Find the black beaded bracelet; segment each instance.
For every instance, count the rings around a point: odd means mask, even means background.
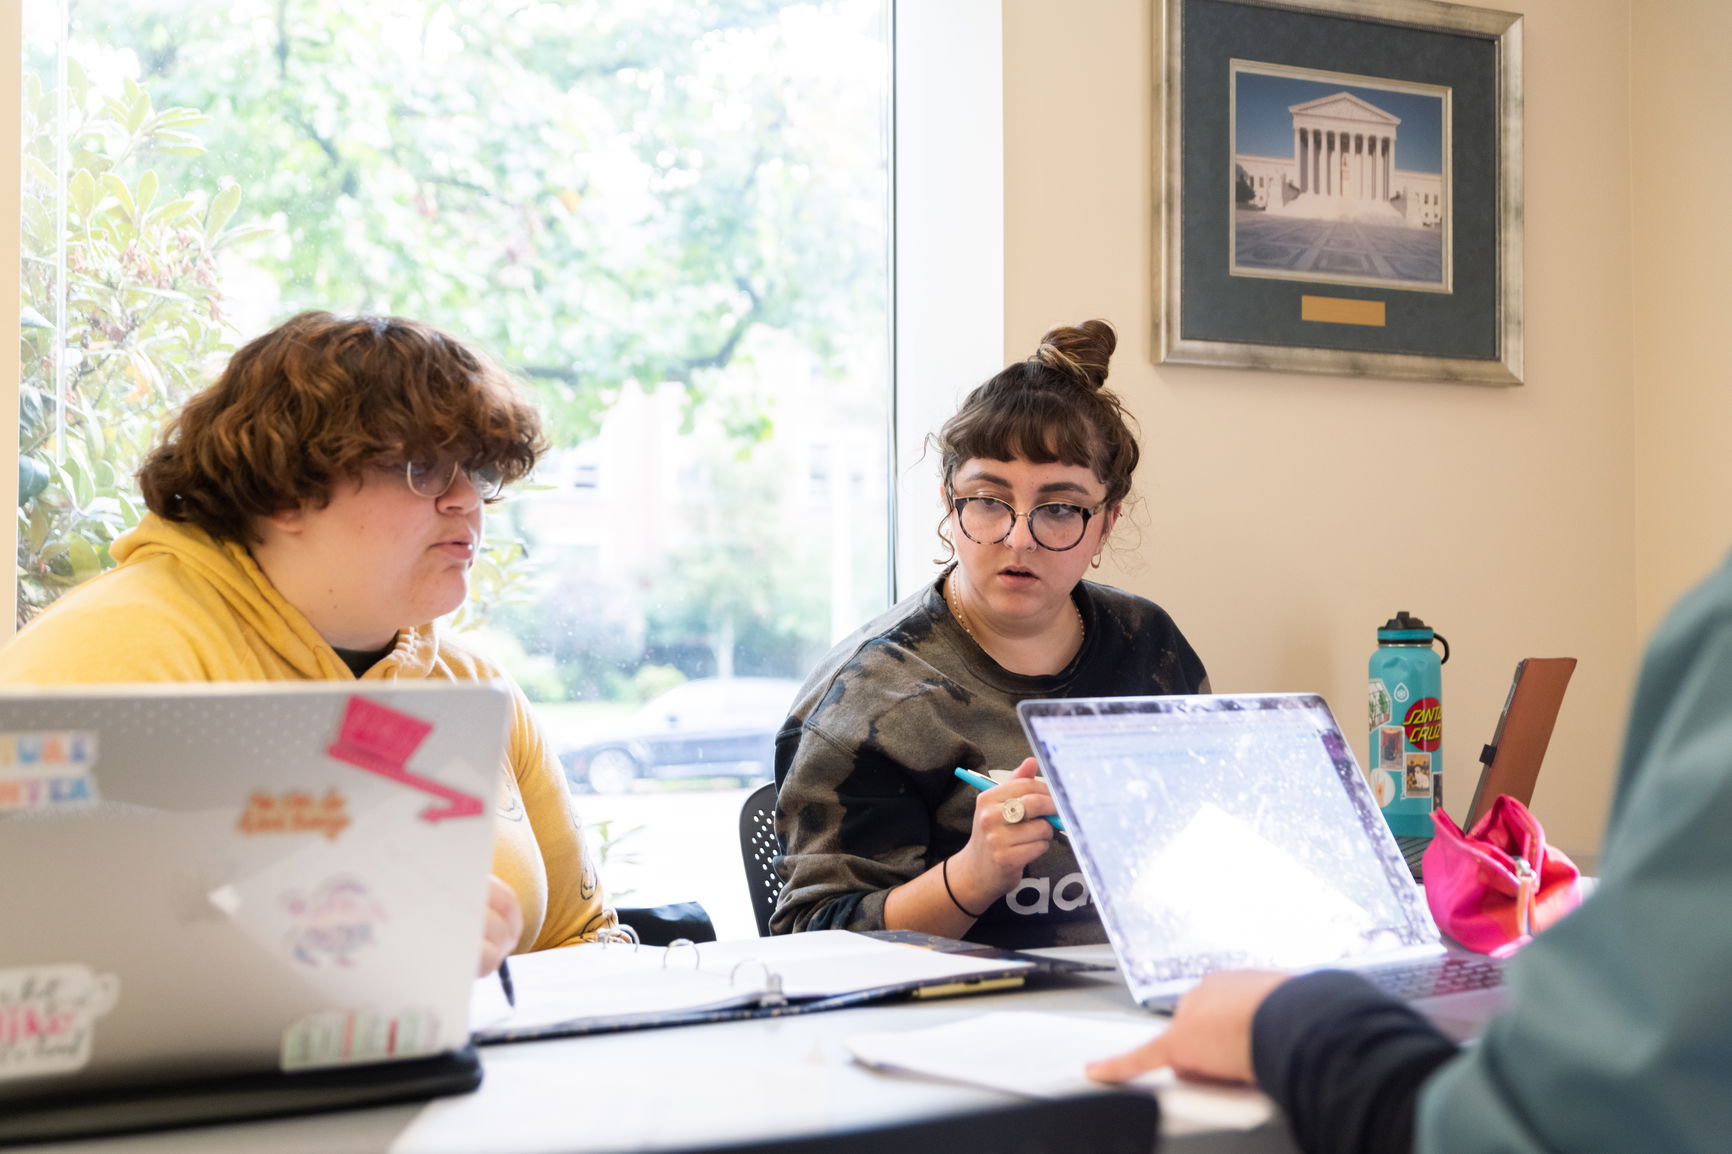
[[[979,919],[983,914],[968,910],[956,897],[948,879],[948,857],[941,862],[941,872],[946,890],[952,902],[960,912],[973,919]]]

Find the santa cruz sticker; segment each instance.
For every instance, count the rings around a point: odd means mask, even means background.
[[[1441,745],[1441,703],[1437,697],[1425,697],[1414,702],[1408,707],[1402,722],[1407,742],[1416,749],[1428,753],[1435,752]]]

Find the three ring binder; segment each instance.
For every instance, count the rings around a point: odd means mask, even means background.
[[[518,1005],[505,1017],[477,1024],[475,1040],[481,1044],[816,1011],[930,990],[956,993],[1018,985],[1029,975],[1095,968],[997,951],[987,958],[930,947],[948,940],[931,938],[918,944],[841,931],[820,931],[784,937],[621,949],[583,946],[516,956],[511,960]]]

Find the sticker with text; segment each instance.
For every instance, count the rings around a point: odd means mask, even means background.
[[[282,902],[293,920],[289,940],[292,952],[299,961],[314,966],[329,964],[346,967],[352,964],[351,957],[358,951],[374,944],[374,926],[386,918],[382,908],[361,882],[345,875],[327,881],[308,896],[294,890],[282,896]]]
[[[89,1063],[96,1020],[114,1008],[120,996],[117,976],[97,973],[84,964],[73,963],[0,969],[0,1080],[46,1076],[79,1070]]]
[[[434,727],[429,722],[357,696],[348,702],[336,741],[327,748],[329,756],[440,799],[445,805],[431,805],[419,814],[420,819],[431,823],[447,819],[481,816],[487,808],[482,798],[409,771],[406,763]]]
[[[237,831],[248,834],[321,834],[333,841],[350,824],[347,803],[344,797],[334,789],[328,789],[321,798],[305,791],[289,791],[279,795],[254,790],[237,824]]]
[[[369,1010],[350,1011],[332,1010],[309,1015],[290,1025],[283,1036],[280,1058],[281,1068],[287,1071],[423,1056],[440,1051],[438,1015],[425,1008],[408,1008],[389,1015]]]
[[[1411,703],[1404,716],[1402,722],[1406,742],[1417,750],[1428,753],[1437,751],[1441,744],[1441,706],[1439,698],[1428,696]]]
[[[96,734],[82,731],[33,731],[29,732],[0,733],[0,811],[38,810],[61,805],[90,803],[100,800],[92,771],[97,757]]]

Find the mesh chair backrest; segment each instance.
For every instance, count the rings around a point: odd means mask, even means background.
[[[783,883],[775,868],[775,859],[779,851],[774,829],[774,815],[776,788],[773,782],[759,787],[746,798],[741,810],[739,827],[741,851],[754,916],[760,936],[770,936],[769,922]]]

